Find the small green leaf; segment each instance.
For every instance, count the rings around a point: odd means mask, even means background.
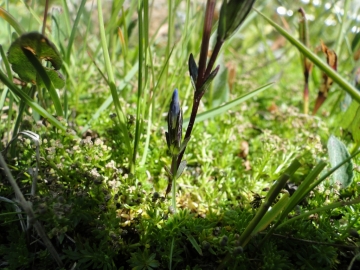
[[[199,255],[203,256],[202,250],[201,248],[193,236],[187,233],[186,234],[186,235],[188,239],[195,249],[199,254]]]
[[[255,96],[265,90],[271,87],[274,83],[269,83],[240,97],[233,100],[225,104],[215,108],[202,113],[197,114],[197,116],[195,122],[196,123],[203,121],[207,119],[212,118],[218,115],[220,115],[233,108],[237,106],[243,102]],[[183,122],[183,126],[187,125],[189,122],[189,118],[185,118]]]
[[[344,160],[350,157],[350,155],[347,149],[343,143],[338,139],[335,136],[331,135],[328,141],[327,146],[328,149],[330,162],[332,167],[336,166]],[[331,183],[339,182],[342,188],[348,187],[352,182],[354,177],[353,172],[353,165],[351,161],[349,161],[342,166],[334,172],[333,176]]]
[[[211,83],[217,74],[219,70],[220,66],[217,66],[208,76],[205,80],[205,81],[198,91],[196,92],[199,97],[203,97],[202,96],[208,88]]]
[[[257,225],[252,233],[252,235],[254,235],[261,231],[266,229],[273,220],[275,220],[281,212],[289,200],[289,194],[287,193],[285,193],[277,203],[270,209],[267,212],[260,221]]]
[[[170,168],[169,167],[165,165],[164,167],[166,172],[167,172],[168,176],[172,178],[172,174]]]
[[[40,62],[43,60],[48,61],[52,64],[53,68],[43,67],[56,88],[61,88],[65,85],[64,79],[58,71],[62,65],[62,60],[59,53],[54,44],[41,34],[37,32],[31,32],[23,35],[16,39],[11,45],[8,52],[8,59],[12,66],[12,68],[19,76],[22,80],[35,84],[39,78],[37,70],[25,54],[24,50],[32,53]]]
[[[358,32],[354,37],[353,41],[352,39],[351,48],[352,52],[355,52],[357,50],[358,46],[360,43],[360,32]]]
[[[182,142],[180,147],[179,152],[181,152],[186,148],[189,141],[191,137],[192,136],[188,136],[190,137],[184,138],[183,142]]]
[[[179,165],[178,169],[177,170],[175,179],[178,179],[181,175],[185,169],[187,164],[186,160],[183,160]]]

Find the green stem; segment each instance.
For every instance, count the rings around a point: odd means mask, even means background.
[[[175,237],[173,237],[172,240],[170,251],[169,265],[169,269],[171,270],[172,268],[172,260],[174,247],[174,243]]]
[[[336,40],[336,44],[335,51],[337,55],[338,58],[340,58],[341,48],[345,35],[345,21],[348,15],[348,12],[350,4],[351,1],[347,0],[345,0],[344,3],[344,10],[343,8],[344,13],[341,19],[340,18],[340,14],[337,14],[338,20],[340,19],[340,27],[338,35]]]
[[[202,85],[204,81],[205,77],[204,77],[206,69],[206,62],[208,51],[211,33],[211,30],[214,13],[216,2],[217,1],[212,0],[208,0],[207,2],[205,15],[203,32],[202,39],[200,54],[198,72],[198,76],[196,84],[196,88],[199,89]]]
[[[171,178],[172,184],[172,206],[175,214],[176,210],[176,177],[178,165],[177,164],[178,156],[176,155],[175,154],[172,158],[171,170],[172,176],[172,180]]]
[[[143,38],[144,33],[143,10],[143,3],[139,1],[138,12],[139,28],[138,41],[139,47],[138,62],[139,66],[137,99],[136,120],[135,131],[134,146],[132,160],[132,164],[134,168],[135,169],[138,146],[140,138],[140,132],[141,112],[142,107],[141,109],[142,102],[141,104],[141,99],[143,88],[143,61],[145,53],[144,49]]]

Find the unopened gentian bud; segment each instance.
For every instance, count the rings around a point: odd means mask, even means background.
[[[166,134],[166,138],[168,146],[168,147],[172,153],[173,154],[177,154],[178,150],[179,152],[182,136],[182,125],[183,121],[182,116],[182,112],[180,106],[178,91],[176,88],[173,93],[168,114],[168,120],[167,118],[168,126],[168,131]]]
[[[255,1],[256,0],[224,0],[221,7],[218,28],[218,34],[217,40],[224,41],[232,35],[240,26],[244,21],[251,9]]]

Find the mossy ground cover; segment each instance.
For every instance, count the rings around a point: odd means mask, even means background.
[[[28,221],[10,183],[3,169],[0,165],[0,268],[7,269],[318,269],[355,269],[360,266],[358,259],[359,204],[354,204],[325,210],[302,216],[306,212],[339,202],[346,203],[359,197],[358,156],[352,159],[354,177],[348,188],[343,188],[329,177],[310,191],[282,221],[266,241],[262,241],[281,215],[269,220],[264,229],[252,234],[245,245],[242,238],[244,232],[266,201],[269,193],[295,160],[300,164],[271,205],[275,205],[298,188],[321,160],[329,163],[328,140],[333,133],[352,154],[357,148],[356,134],[343,128],[345,91],[336,84],[332,85],[327,99],[315,116],[303,113],[303,74],[299,51],[254,11],[250,13],[238,32],[224,44],[217,62],[220,66],[219,72],[201,100],[198,113],[207,113],[270,82],[275,82],[269,88],[225,112],[195,123],[184,157],[187,162],[186,170],[176,181],[176,210],[172,204],[172,193],[166,193],[170,179],[165,167],[170,167],[172,158],[166,142],[167,116],[174,88],[178,89],[185,123],[191,114],[193,92],[188,71],[188,59],[191,52],[197,61],[200,51],[205,4],[188,1],[171,1],[160,8],[157,3],[116,1],[103,7],[107,53],[101,46],[101,22],[96,5],[73,4],[68,1],[53,1],[49,10],[46,34],[58,49],[64,62],[61,71],[66,79],[65,86],[57,92],[60,98],[63,116],[58,116],[48,89],[42,85],[32,86],[26,83],[18,86],[60,123],[58,127],[11,91],[5,83],[0,85],[0,149],[17,183],[62,261],[62,265],[56,264],[46,245]],[[273,1],[259,2],[253,5],[297,37],[298,23],[297,11],[300,4],[308,14],[311,49],[316,50],[321,40],[337,51],[339,72],[345,80],[354,83],[353,72],[357,66],[351,46],[359,29],[355,15],[358,8],[354,0],[342,5],[340,1],[333,4],[280,3]],[[45,7],[35,2],[28,4],[3,1],[3,8],[9,10],[26,32],[41,31]],[[9,50],[14,30],[2,15],[0,41],[4,53]],[[310,83],[310,107],[314,106],[322,77],[321,70],[314,67]],[[27,135],[26,130],[39,135],[39,146]],[[318,179],[333,167],[329,164],[314,180]],[[38,179],[35,194],[31,194],[34,178]],[[6,61],[2,60],[0,69],[6,73]],[[105,54],[109,57],[112,73],[104,58]],[[116,97],[110,89],[115,90],[119,104],[110,101]],[[115,85],[110,84],[113,76]]]

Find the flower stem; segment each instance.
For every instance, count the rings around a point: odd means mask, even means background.
[[[196,84],[196,88],[199,89],[202,85],[203,82],[205,78],[204,77],[206,66],[207,55],[208,51],[209,43],[211,32],[212,23],[214,12],[216,1],[217,0],[209,0],[207,1],[203,32],[201,47],[200,56],[199,62],[198,77]]]
[[[201,99],[196,97],[196,93],[194,91],[194,97],[193,102],[191,115],[189,121],[189,122],[185,135],[184,140],[185,140],[190,137],[195,121],[199,105]],[[184,148],[179,154],[177,158],[177,167],[179,166],[182,160],[184,153],[186,149],[186,145]]]
[[[178,158],[178,156],[177,155],[173,155],[172,160],[171,168],[172,180],[171,178],[172,184],[172,206],[175,213],[176,211],[176,177],[178,166],[177,162]]]

